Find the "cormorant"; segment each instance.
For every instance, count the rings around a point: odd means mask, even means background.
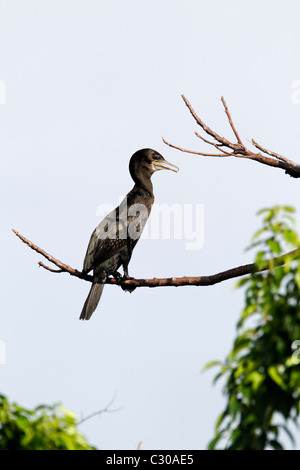
[[[92,270],[94,278],[91,288],[80,315],[80,319],[88,320],[96,308],[100,299],[106,279],[112,274],[117,280],[122,277],[117,271],[122,264],[124,272],[123,279],[128,279],[128,265],[134,248],[140,236],[150,214],[154,198],[151,176],[155,171],[165,169],[178,171],[178,167],[169,163],[157,151],[150,149],[142,149],[133,154],[130,160],[129,167],[130,174],[135,184],[119,206],[106,216],[95,229],[91,236],[84,261],[83,273],[87,273]]]

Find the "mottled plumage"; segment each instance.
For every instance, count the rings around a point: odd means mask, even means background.
[[[128,265],[134,248],[149,217],[154,199],[151,177],[154,172],[160,169],[167,169],[178,171],[177,167],[165,161],[159,153],[151,149],[143,149],[136,152],[131,158],[129,168],[131,176],[135,184],[133,188],[127,195],[119,206],[106,216],[99,224],[92,233],[84,261],[83,272],[87,273],[93,270],[94,280],[88,296],[81,312],[80,319],[88,320],[96,308],[100,299],[106,279],[109,275],[118,276],[117,271],[122,264],[124,272],[124,278],[129,278],[128,271]]]

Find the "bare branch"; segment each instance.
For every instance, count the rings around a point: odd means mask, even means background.
[[[84,422],[96,416],[96,415],[100,415],[106,413],[111,413],[119,411],[122,409],[121,407],[116,409],[111,409],[111,406],[115,400],[116,396],[116,393],[115,395],[110,401],[104,408],[92,413],[91,414],[81,418],[77,423],[77,425],[81,425]]]
[[[227,116],[231,127],[237,139],[239,144],[242,146],[243,146],[243,144],[236,130],[232,120],[231,115],[228,108],[225,100],[223,96],[222,95],[221,100],[224,106],[225,110]]]
[[[287,261],[287,256],[290,261],[300,256],[300,249],[296,249],[288,253],[267,261],[259,268],[253,263],[232,268],[228,270],[215,274],[206,276],[188,277],[187,276],[181,277],[160,278],[146,279],[128,279],[120,282],[113,278],[108,278],[105,284],[120,285],[122,289],[131,291],[138,287],[164,287],[171,286],[175,287],[186,286],[210,286],[231,279],[249,274],[255,272],[261,272],[269,269],[270,261],[274,267],[284,265]],[[15,230],[12,231],[28,246],[45,257],[61,269],[57,270],[52,269],[39,262],[39,265],[51,272],[57,273],[66,272],[71,275],[90,282],[93,282],[93,276],[85,274],[63,263],[47,253]]]
[[[224,151],[224,154],[214,154],[206,153],[195,151],[190,150],[179,147],[172,144],[168,142],[163,138],[162,137],[163,142],[169,146],[176,149],[181,151],[184,152],[198,155],[205,156],[222,157],[226,156]],[[228,154],[228,156],[233,155],[231,156],[235,156],[235,154],[231,153],[233,154]]]
[[[85,274],[63,263],[30,241],[14,229],[11,230],[16,234],[17,238],[18,237],[28,246],[35,251],[43,256],[49,261],[55,265],[60,269],[58,270],[54,270],[46,266],[40,261],[38,265],[52,272],[60,273],[61,272],[68,272],[70,275],[92,282],[94,278],[90,275]]]
[[[195,131],[195,135],[201,139],[208,144],[212,145],[219,150],[225,154],[226,155],[218,154],[218,156],[234,156],[234,154],[232,153],[226,152],[224,149],[220,148],[224,145],[222,143],[217,144],[213,142],[211,142],[206,139]]]
[[[40,261],[39,263],[38,261],[38,265],[51,272],[58,273],[67,272],[61,269],[56,270],[51,268]]]
[[[291,177],[300,178],[300,165],[275,152],[266,149],[252,139],[251,143],[262,152],[256,153],[248,149],[243,143],[234,124],[225,99],[221,96],[221,100],[231,128],[238,142],[236,143],[231,142],[214,131],[201,120],[185,96],[181,95],[190,112],[197,123],[205,132],[216,140],[216,142],[209,141],[195,132],[198,137],[208,144],[212,145],[220,150],[223,153],[208,153],[189,150],[172,144],[168,142],[163,138],[164,143],[175,149],[188,153],[204,156],[216,157],[233,156],[239,158],[247,158],[269,166],[283,169],[287,175],[288,173]],[[230,151],[225,151],[222,147],[226,147]],[[268,156],[262,154],[264,154],[270,155]]]
[[[257,143],[253,138],[251,141],[254,146],[263,152],[268,154],[278,159],[279,160],[283,161],[291,165],[293,164],[293,162],[285,157],[280,155],[281,154],[276,153],[264,148]]]
[[[226,146],[235,150],[236,148],[233,144],[223,137],[219,135],[203,122],[197,115],[191,105],[187,99],[184,95],[181,95],[186,105],[190,111],[192,115],[196,121],[202,128],[206,133],[210,135],[214,138],[219,142],[223,143]]]

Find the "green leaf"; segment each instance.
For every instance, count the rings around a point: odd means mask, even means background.
[[[278,440],[274,439],[273,439],[269,441],[269,445],[273,447],[276,450],[282,450],[284,449],[280,442]]]
[[[222,362],[220,361],[214,360],[216,361],[212,361],[208,363],[204,366],[202,370],[203,370],[203,371],[216,366],[217,365],[222,365]]]
[[[265,233],[269,230],[265,227],[262,228],[256,232],[255,233],[252,237],[251,240],[251,244],[264,233]]]
[[[270,248],[272,253],[278,254],[278,255],[282,253],[281,245],[280,244],[276,239],[272,238],[269,238],[266,243]]]
[[[241,408],[241,404],[240,400],[239,400],[234,397],[233,396],[229,402],[229,411],[232,416],[233,419],[235,419],[237,413]]]
[[[287,243],[288,243],[295,246],[295,247],[299,246],[300,242],[300,241],[296,232],[290,229],[287,229],[283,231],[282,234]]]
[[[216,424],[215,425],[215,430],[218,434],[220,432],[218,431],[221,425],[224,420],[228,415],[228,409],[226,408],[220,415],[217,420]]]
[[[235,284],[235,288],[237,288],[243,286],[249,282],[251,278],[247,276],[248,277],[245,277],[240,280]]]
[[[271,378],[282,390],[286,391],[288,388],[284,381],[282,377],[282,375],[279,370],[279,366],[277,365],[273,365],[268,368],[268,373]]]
[[[251,372],[247,377],[247,381],[251,382],[251,385],[254,392],[258,392],[257,391],[260,387],[260,386],[264,381],[266,377],[266,375],[255,370],[256,371]]]
[[[291,206],[282,206],[282,210],[286,212],[295,213],[295,208]]]
[[[218,380],[224,375],[224,371],[219,372],[214,378],[213,381],[213,385],[215,385]]]
[[[299,290],[300,290],[300,271],[298,271],[295,275],[294,280]]]
[[[207,448],[209,449],[207,450],[214,450],[217,443],[218,443],[222,436],[221,434],[217,434],[216,437],[213,438],[209,443]]]
[[[248,317],[252,315],[257,312],[258,307],[258,303],[253,303],[244,309],[241,316],[241,320],[245,320]]]

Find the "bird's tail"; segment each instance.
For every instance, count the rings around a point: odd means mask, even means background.
[[[104,287],[104,283],[93,283],[91,287],[90,291],[83,307],[80,317],[81,320],[89,320],[96,308],[99,302]]]

